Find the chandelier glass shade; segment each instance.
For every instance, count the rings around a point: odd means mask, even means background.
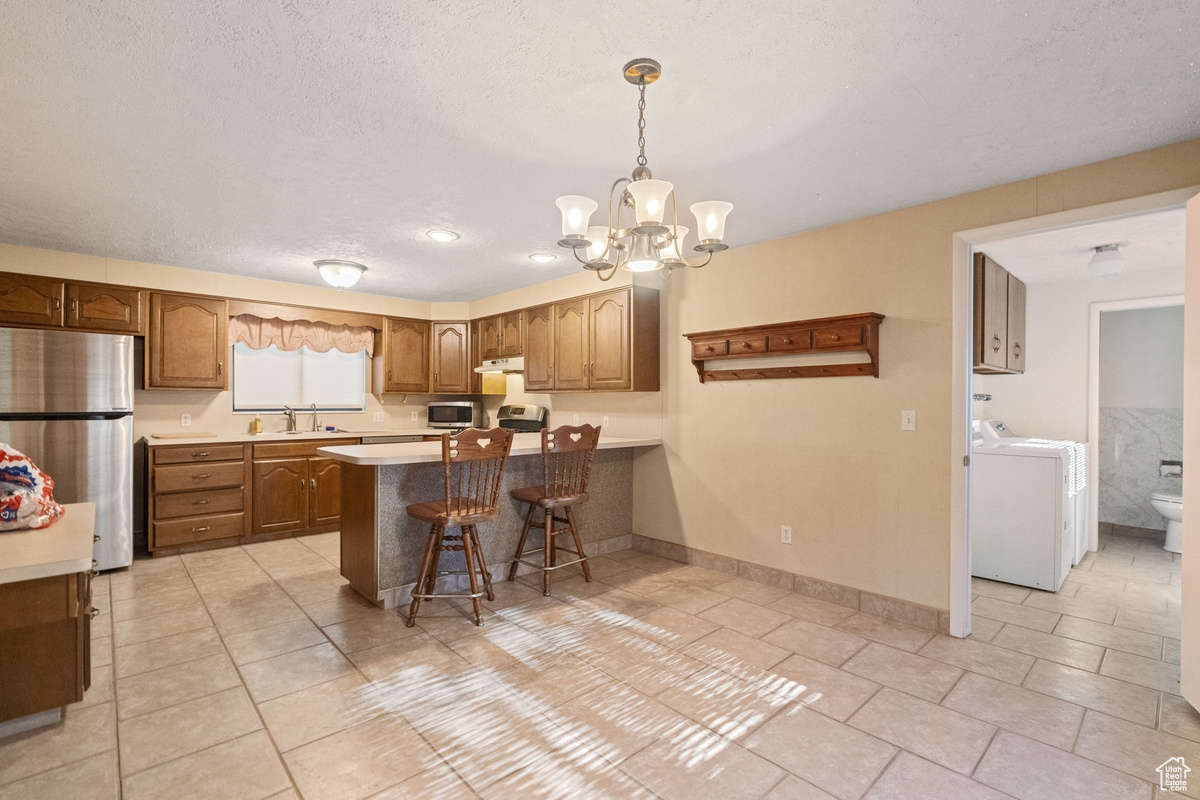
[[[645,87],[660,77],[662,68],[655,60],[643,58],[628,62],[623,71],[626,81],[639,87],[639,153],[636,166],[629,178],[620,177],[610,187],[607,225],[589,225],[591,215],[600,207],[590,197],[566,194],[555,201],[562,214],[562,238],[557,244],[570,249],[586,269],[595,271],[601,280],[610,280],[619,267],[638,273],[663,269],[664,279],[675,267],[704,267],[715,253],[729,248],[723,241],[726,218],[733,207],[731,203],[715,200],[696,203],[689,207],[696,220],[698,242],[691,250],[703,254],[703,260],[693,264],[684,257],[683,241],[689,229],[678,224],[677,192],[671,182],[654,179],[647,165],[644,130]]]

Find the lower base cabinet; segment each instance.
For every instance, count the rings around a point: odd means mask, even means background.
[[[341,462],[316,455],[320,447],[357,445],[358,439],[316,440],[236,444],[151,446],[149,456],[148,512],[150,552],[159,554],[239,544],[252,541],[336,530],[340,524]]]
[[[91,591],[89,573],[80,572],[0,585],[0,722],[33,714],[81,701],[85,690],[90,687]]]

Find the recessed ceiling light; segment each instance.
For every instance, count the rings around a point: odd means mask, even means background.
[[[557,260],[557,256],[549,253],[537,253],[529,256],[529,259],[540,264],[546,264]]]
[[[440,242],[449,242],[459,238],[459,234],[448,230],[429,230],[426,235],[430,238]]]

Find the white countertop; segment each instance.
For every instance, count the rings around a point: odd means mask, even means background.
[[[208,444],[230,444],[263,441],[279,441],[325,439],[331,440],[380,436],[413,436],[440,435],[443,430],[424,427],[422,428],[338,431],[334,432],[312,432],[308,431],[293,433],[280,432],[216,434],[178,438],[160,438],[155,434],[146,437],[147,445],[152,447],[159,446]],[[177,437],[177,433],[172,432],[169,437]]]
[[[441,442],[428,442],[325,447],[318,450],[319,455],[357,465],[392,465],[437,462],[441,460]],[[599,450],[640,447],[649,447],[663,444],[662,440],[655,438],[626,438],[601,436],[598,445]],[[541,454],[541,433],[519,433],[515,435],[510,455],[515,456]]]
[[[0,531],[0,584],[31,580],[47,577],[89,571],[92,567],[92,562],[95,504],[91,503],[64,504],[65,514],[48,528],[11,531]]]

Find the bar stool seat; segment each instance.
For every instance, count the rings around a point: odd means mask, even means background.
[[[520,563],[543,570],[543,595],[550,596],[551,575],[554,570],[580,563],[586,582],[592,579],[572,507],[588,500],[587,486],[592,461],[598,443],[600,427],[584,426],[562,426],[551,431],[542,429],[543,480],[542,485],[518,488],[510,492],[511,497],[528,506],[516,553],[511,563],[507,580],[514,581]],[[526,552],[525,545],[534,521],[535,511],[540,508],[543,512],[543,548]],[[570,533],[575,550],[558,546],[554,537]],[[558,563],[559,550],[575,556],[574,560]],[[541,565],[523,558],[541,552]],[[555,528],[556,521],[566,526]],[[561,509],[563,517],[555,512]]]
[[[422,562],[413,591],[407,626],[413,627],[422,601],[436,598],[471,597],[476,625],[482,625],[481,596],[494,600],[490,574],[478,536],[477,525],[499,517],[499,492],[504,469],[512,445],[513,431],[497,428],[492,430],[469,429],[457,435],[442,434],[442,451],[444,498],[406,505],[406,513],[411,517],[429,523],[430,527]],[[470,585],[470,592],[435,592],[437,577],[466,574]],[[462,551],[466,565],[465,571],[439,571],[440,554],[447,551]]]

